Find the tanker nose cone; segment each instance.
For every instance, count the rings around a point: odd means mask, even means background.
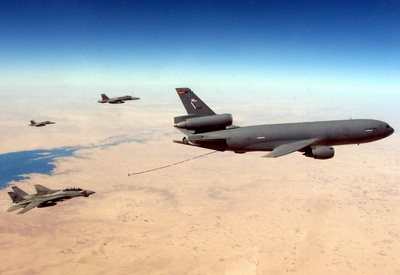
[[[394,133],[394,127],[393,129],[390,125],[386,124],[386,130],[387,136],[389,136]]]

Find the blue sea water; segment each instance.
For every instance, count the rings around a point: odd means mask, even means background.
[[[52,171],[56,166],[52,163],[55,158],[68,156],[72,156],[75,151],[80,148],[56,148],[58,149],[44,150],[37,150],[16,152],[4,154],[0,154],[0,189],[6,188],[8,183],[11,181],[19,181],[25,178],[21,175],[33,173],[38,173],[50,175]]]

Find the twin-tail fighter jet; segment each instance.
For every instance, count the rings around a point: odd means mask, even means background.
[[[174,126],[187,135],[181,141],[173,140],[176,143],[222,151],[228,150],[237,153],[243,153],[253,151],[270,151],[265,157],[277,158],[298,151],[307,157],[318,159],[331,159],[334,155],[334,145],[357,144],[371,142],[387,137],[393,133],[394,129],[385,122],[371,119],[358,119],[295,123],[275,124],[241,127],[232,125],[233,120],[231,114],[217,114],[213,111],[189,88],[175,88],[188,114],[189,115],[174,117]]]
[[[18,209],[23,208],[18,214],[22,214],[36,207],[41,208],[53,206],[57,204],[57,202],[62,201],[76,197],[82,196],[87,197],[95,193],[94,191],[87,190],[83,190],[79,188],[72,188],[60,190],[52,190],[45,187],[41,185],[35,185],[36,190],[37,194],[30,195],[25,192],[16,186],[12,186],[13,192],[8,192],[14,204],[7,210],[10,212]]]
[[[55,124],[55,122],[48,121],[38,122],[34,121],[36,120],[30,120],[30,124],[28,126],[42,127],[47,125],[48,124]]]
[[[124,102],[126,101],[133,100],[137,100],[141,99],[137,97],[133,97],[129,95],[118,97],[110,98],[105,94],[101,94],[102,99],[97,101],[100,103],[118,104],[126,103]]]

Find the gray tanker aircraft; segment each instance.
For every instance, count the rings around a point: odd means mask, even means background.
[[[95,192],[88,190],[83,190],[79,188],[72,188],[60,190],[52,190],[45,187],[41,185],[35,185],[35,187],[37,194],[30,195],[25,192],[19,188],[14,185],[12,188],[14,192],[8,192],[14,204],[7,210],[10,212],[18,209],[23,208],[18,214],[22,214],[36,207],[41,208],[57,205],[57,202],[81,196],[87,197],[95,193]]]
[[[120,104],[125,103],[125,101],[133,100],[137,100],[141,99],[137,97],[133,97],[129,95],[118,97],[110,98],[106,95],[105,94],[101,94],[102,99],[97,101],[100,103],[105,103],[116,104]]]
[[[331,159],[334,155],[334,145],[357,144],[371,142],[387,137],[393,133],[394,129],[385,122],[371,119],[358,119],[277,124],[262,125],[241,127],[232,125],[233,120],[231,114],[217,114],[213,111],[189,88],[175,88],[188,114],[189,115],[174,117],[174,126],[187,135],[182,141],[174,140],[175,143],[223,151],[228,150],[237,153],[243,153],[253,151],[271,151],[264,156],[275,158],[298,151],[307,157],[311,157],[315,159]]]
[[[35,122],[35,120],[30,120],[30,124],[28,126],[42,127],[47,125],[48,124],[55,124],[55,122],[47,121],[39,122]]]

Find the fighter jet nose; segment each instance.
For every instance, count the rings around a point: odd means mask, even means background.
[[[83,193],[85,197],[87,197],[95,193],[94,191],[89,190],[85,190],[81,193]]]

